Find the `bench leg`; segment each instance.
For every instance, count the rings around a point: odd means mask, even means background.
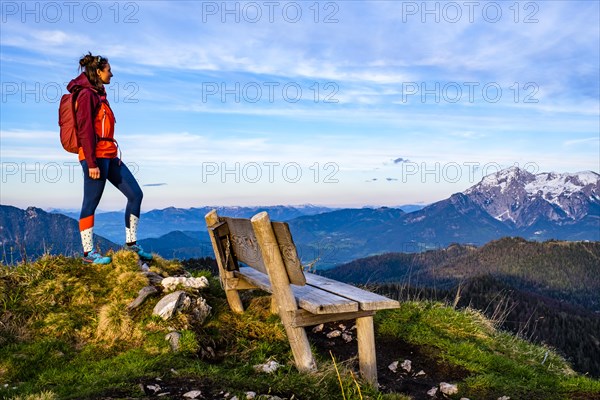
[[[226,290],[225,292],[228,303],[232,311],[236,313],[242,313],[244,312],[244,308],[241,299],[237,290]]]
[[[305,329],[297,327],[293,327],[291,323],[291,318],[282,318],[292,351],[297,369],[301,372],[313,372],[317,370],[316,363],[313,356]]]
[[[356,318],[359,363],[359,365],[362,377],[371,384],[376,387],[378,386],[377,379],[377,369],[376,358],[375,341],[373,320],[372,316]]]
[[[279,312],[279,307],[278,307],[276,299],[274,295],[272,295],[271,298],[270,310],[271,314],[278,314]]]

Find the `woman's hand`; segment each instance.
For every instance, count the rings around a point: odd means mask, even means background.
[[[89,177],[92,179],[99,179],[100,177],[100,169],[97,167],[93,168],[89,168]]]

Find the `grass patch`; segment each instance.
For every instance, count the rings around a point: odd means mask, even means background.
[[[138,309],[128,313],[126,306],[148,282],[138,269],[137,259],[134,253],[116,252],[111,266],[84,266],[78,259],[46,256],[35,262],[12,267],[0,266],[0,398],[19,399],[55,399],[148,397],[139,386],[158,378],[181,386],[195,384],[209,390],[222,390],[243,399],[247,391],[289,398],[316,399],[348,399],[406,400],[410,398],[401,393],[381,393],[358,379],[349,363],[337,361],[328,354],[317,354],[319,370],[316,374],[299,374],[295,368],[285,331],[278,317],[270,314],[270,297],[259,291],[244,293],[245,313],[237,314],[230,312],[218,280],[206,271],[196,271],[195,276],[207,276],[211,286],[201,293],[212,308],[212,316],[201,326],[183,313],[169,322],[150,314],[160,296],[151,297]],[[440,304],[425,302],[408,302],[399,309],[379,312],[376,317],[376,333],[390,341],[396,339],[420,347],[438,362],[461,368],[469,373],[464,381],[458,382],[460,395],[475,399],[494,398],[504,395],[528,399],[600,397],[600,382],[573,373],[567,362],[549,348],[532,345],[511,335],[496,330],[491,322],[474,310],[458,311]],[[183,272],[179,263],[157,258],[151,268],[162,277]],[[272,374],[256,373],[253,366],[273,359],[284,366]],[[179,352],[173,352],[164,337],[175,327],[181,334]]]
[[[439,303],[421,301],[402,303],[400,310],[380,312],[376,317],[379,334],[403,339],[411,344],[427,347],[437,358],[454,366],[463,368],[471,374],[459,385],[461,396],[476,398],[496,398],[502,396],[509,396],[513,398],[541,399],[568,399],[577,394],[586,393],[593,398],[600,398],[600,381],[577,375],[566,361],[551,348],[532,344],[513,335],[497,330],[490,321],[477,311],[469,309],[460,311]]]

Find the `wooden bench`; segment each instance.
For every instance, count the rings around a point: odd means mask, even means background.
[[[220,272],[220,277],[229,305],[234,312],[240,313],[244,311],[238,290],[261,289],[272,294],[272,310],[277,311],[285,328],[298,371],[316,371],[316,365],[304,327],[334,321],[356,319],[359,367],[364,379],[377,387],[377,372],[373,316],[377,310],[399,308],[399,302],[353,286],[303,271],[288,225],[281,222],[271,222],[267,213],[262,212],[249,219],[219,217],[215,209],[204,216]]]

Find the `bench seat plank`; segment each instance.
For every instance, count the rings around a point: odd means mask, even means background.
[[[302,286],[290,285],[295,298],[299,307],[314,314],[324,314],[354,312],[359,311],[359,305],[356,301],[343,297],[337,295],[313,286]],[[268,292],[272,292],[270,282],[268,276],[250,267],[240,267],[239,271],[235,272],[236,276],[244,278],[249,282]]]
[[[370,311],[385,309],[399,308],[400,304],[398,301],[358,288],[348,284],[337,281],[318,275],[310,273],[305,273],[307,284],[314,287],[321,289],[358,302],[361,310]]]

